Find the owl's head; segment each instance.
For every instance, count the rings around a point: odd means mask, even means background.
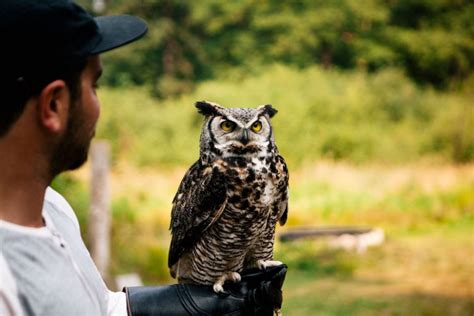
[[[215,103],[205,101],[201,101],[196,103],[199,112],[206,117],[201,134],[201,158],[207,161],[209,156],[226,158],[227,157],[244,156],[248,157],[259,156],[264,156],[268,153],[274,153],[276,150],[270,120],[277,112],[270,104],[264,105],[254,108],[225,108]]]

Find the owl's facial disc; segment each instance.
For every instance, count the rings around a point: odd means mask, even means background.
[[[231,156],[252,154],[253,155],[266,150],[270,140],[271,128],[267,119],[263,116],[257,116],[244,120],[235,118],[231,115],[227,115],[225,116],[214,116],[210,122],[210,128],[211,136],[214,141],[214,145],[222,152],[224,156]]]

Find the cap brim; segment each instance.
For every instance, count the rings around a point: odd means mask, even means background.
[[[130,43],[142,37],[147,31],[147,25],[143,20],[135,16],[123,15],[116,16],[104,16],[95,18],[95,20],[98,25],[101,36],[101,39],[96,46],[89,54],[99,54]]]

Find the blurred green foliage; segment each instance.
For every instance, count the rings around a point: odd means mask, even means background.
[[[119,157],[138,166],[189,165],[199,158],[199,135],[203,119],[192,105],[198,100],[208,99],[229,107],[254,107],[260,104],[271,103],[279,112],[273,119],[277,145],[291,168],[323,158],[356,162],[404,163],[425,157],[445,161],[468,161],[474,159],[474,113],[471,93],[446,93],[418,87],[397,69],[388,68],[373,74],[357,71],[324,70],[319,67],[312,67],[300,70],[278,64],[267,67],[258,75],[242,77],[231,73],[227,78],[200,83],[194,92],[180,97],[159,101],[149,96],[143,88],[125,89],[102,89],[100,95],[104,109],[99,123],[98,136],[111,141],[115,158]]]
[[[439,88],[455,87],[472,73],[474,68],[474,2],[466,0],[371,0],[367,1],[347,0],[328,1],[314,0],[285,1],[271,0],[260,1],[254,0],[221,1],[217,0],[188,1],[180,0],[136,0],[120,1],[108,1],[106,13],[124,13],[140,15],[148,22],[150,30],[146,37],[136,44],[106,55],[109,68],[104,80],[110,85],[121,85],[131,83],[149,85],[156,96],[165,97],[190,92],[194,82],[220,77],[224,72],[237,70],[247,74],[260,72],[260,66],[277,62],[301,68],[319,64],[325,68],[362,69],[371,72],[387,67],[396,67],[418,82],[431,84]],[[91,0],[81,0],[82,4],[90,7]]]

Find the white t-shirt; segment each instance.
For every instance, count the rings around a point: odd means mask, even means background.
[[[44,227],[38,228],[25,227],[0,220],[0,315],[20,315],[24,314],[47,315],[127,315],[125,294],[121,292],[112,292],[107,289],[88,252],[81,237],[77,219],[71,207],[63,197],[49,187],[46,192],[43,208]]]

